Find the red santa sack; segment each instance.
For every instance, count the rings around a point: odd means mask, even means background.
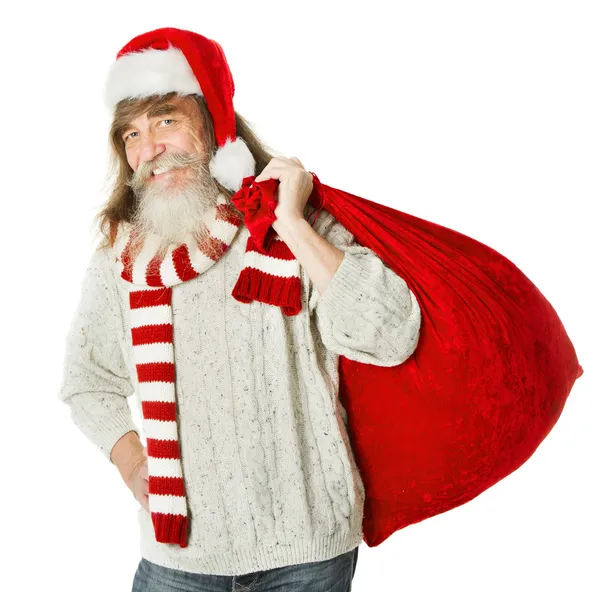
[[[356,362],[340,356],[340,399],[348,414],[348,429],[366,493],[363,535],[368,546],[376,546],[398,530],[466,503],[521,466],[530,457],[555,424],[576,379],[583,374],[573,346],[555,310],[538,289],[512,262],[486,245],[453,230],[320,183],[315,175],[311,204],[325,209],[355,236],[357,243],[370,248],[405,281],[420,303],[422,318],[419,342],[413,356],[397,367],[382,367]]]

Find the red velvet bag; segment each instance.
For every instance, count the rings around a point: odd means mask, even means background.
[[[310,203],[326,209],[355,236],[357,243],[371,249],[392,269],[404,279],[417,298],[423,315],[417,351],[401,365],[389,368],[363,364],[339,356],[340,399],[348,414],[348,427],[356,459],[366,490],[363,534],[368,546],[377,546],[397,530],[466,503],[521,466],[530,457],[555,424],[576,379],[584,373],[573,346],[554,308],[534,285],[512,262],[485,244],[453,230],[323,184],[313,174],[315,186]]]
[[[363,527],[364,541],[370,546],[377,546],[398,530],[466,503],[521,466],[530,457],[555,424],[576,379],[583,374],[573,346],[555,310],[536,287],[511,261],[482,243],[453,230],[320,183],[314,172],[314,188],[309,202],[318,209],[324,208],[353,234],[358,244],[372,249],[386,265],[403,278],[420,303],[422,320],[418,345],[413,355],[397,367],[379,367],[339,357],[340,399],[347,412],[349,436],[366,492]],[[275,180],[254,185],[252,230],[260,229],[261,217],[273,218]]]

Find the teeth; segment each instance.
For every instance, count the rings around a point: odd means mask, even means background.
[[[164,169],[158,168],[153,170],[153,175],[158,175],[168,171],[170,169]]]

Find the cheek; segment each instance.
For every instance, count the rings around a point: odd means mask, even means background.
[[[129,165],[133,171],[136,171],[138,164],[138,159],[135,153],[135,151],[131,150],[127,150],[125,154],[126,154],[126,158]]]
[[[187,152],[192,153],[200,153],[204,150],[202,142],[200,141],[198,131],[194,127],[190,126],[185,126],[182,130],[184,136],[185,148]]]

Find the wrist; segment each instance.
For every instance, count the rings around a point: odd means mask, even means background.
[[[308,223],[301,213],[296,212],[292,213],[282,213],[272,224],[273,229],[283,238],[287,234],[297,229],[300,224],[304,223],[308,224]]]
[[[146,458],[143,446],[136,431],[130,431],[122,436],[113,447],[110,457],[112,462],[118,469],[123,479],[127,482],[130,478],[132,473],[136,466]]]

